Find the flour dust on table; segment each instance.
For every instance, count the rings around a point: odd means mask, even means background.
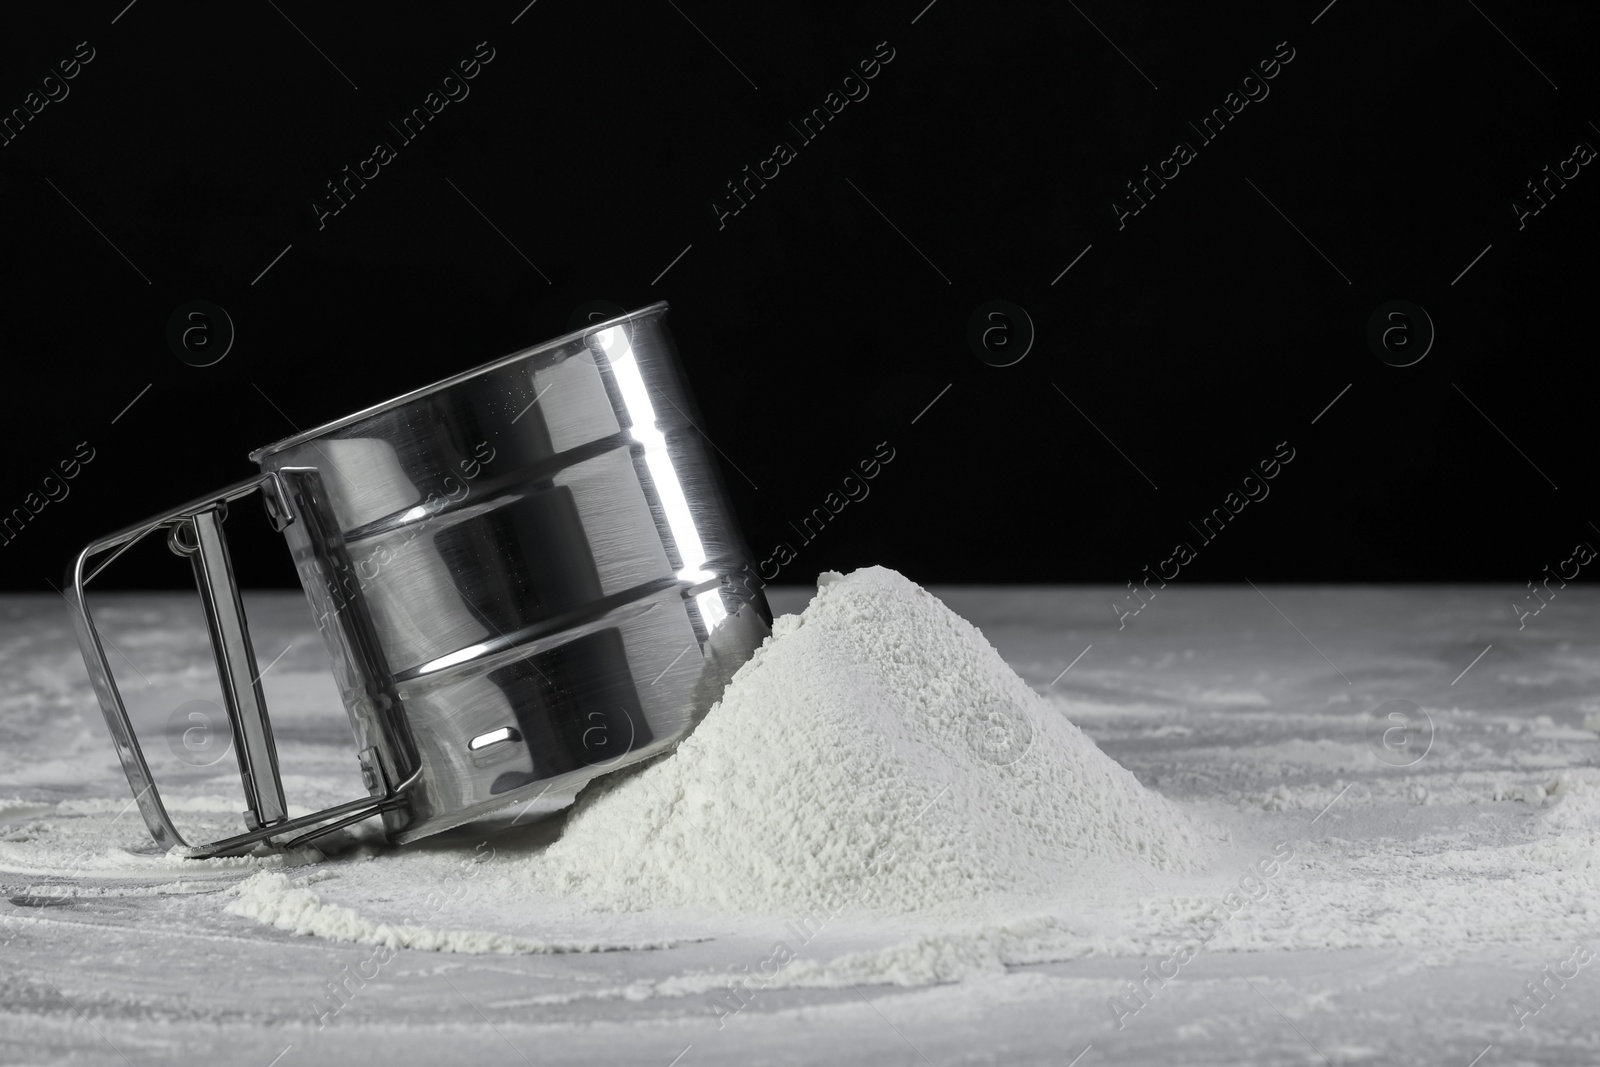
[[[1059,638],[1018,602],[987,627],[1009,655],[939,599],[890,569],[868,568],[846,576],[827,572],[801,612],[784,616],[691,735],[669,754],[594,782],[576,798],[556,797],[399,848],[384,843],[374,826],[352,827],[299,851],[195,862],[155,851],[125,798],[106,793],[116,764],[66,800],[39,789],[0,805],[0,869],[13,896],[12,932],[47,926],[75,906],[182,932],[199,922],[231,937],[272,943],[284,935],[426,953],[539,957],[606,952],[593,978],[535,998],[538,1004],[695,997],[759,974],[761,989],[927,984],[1008,976],[1019,966],[1100,956],[1181,959],[1230,953],[1407,949],[1444,961],[1486,945],[1536,953],[1600,930],[1600,772],[1591,765],[1596,736],[1554,702],[1525,724],[1480,694],[1460,708],[1416,694],[1442,732],[1428,761],[1400,772],[1370,753],[1353,708],[1392,697],[1394,671],[1374,671],[1369,693],[1298,675],[1293,644],[1256,648],[1219,594],[1169,606],[1177,648],[1154,659],[1117,653],[1113,635],[1060,686]],[[313,757],[294,791],[319,806],[337,801],[344,750],[319,733],[327,682],[308,665],[273,675],[287,751]],[[92,694],[61,685],[33,717],[61,735],[60,751],[98,753]],[[221,766],[174,792],[171,805],[215,837],[235,818]],[[1591,662],[1557,647],[1546,667],[1517,667],[1542,694],[1595,677]],[[162,619],[145,638],[163,648],[202,623]],[[38,662],[67,677],[71,633],[62,630],[60,661]],[[291,640],[293,601],[280,597],[282,642]],[[1371,613],[1360,600],[1339,610],[1357,620]],[[1266,713],[1285,733],[1262,733]],[[1139,774],[1113,761],[1085,730]],[[1041,651],[1018,650],[1019,632]]]

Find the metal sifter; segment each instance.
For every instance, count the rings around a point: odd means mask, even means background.
[[[656,754],[684,738],[770,631],[771,613],[758,589],[732,582],[750,563],[715,468],[697,431],[661,302],[560,337],[252,452],[261,474],[88,544],[70,566],[67,585],[84,660],[140,811],[156,843],[199,857],[242,852],[267,839],[291,846],[379,813],[390,840],[405,843]],[[195,846],[183,840],[162,803],[88,608],[85,587],[119,556],[145,536],[164,532],[170,550],[191,560],[206,615],[246,800],[245,833]],[[354,733],[367,796],[290,819],[268,713],[223,528],[229,503],[257,493],[286,541],[325,645]]]

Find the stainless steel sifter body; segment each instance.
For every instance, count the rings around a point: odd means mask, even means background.
[[[750,564],[711,457],[691,419],[692,405],[659,303],[550,341],[252,452],[262,474],[93,542],[78,555],[67,577],[84,659],[140,810],[156,842],[198,856],[241,851],[269,838],[292,844],[378,813],[392,841],[408,842],[548,791],[569,791],[596,775],[659,753],[686,735],[770,631],[771,613],[758,589],[733,582]],[[161,802],[88,609],[84,590],[94,576],[136,541],[157,531],[192,562],[206,612],[246,796],[245,834],[194,846],[182,839]],[[289,547],[352,725],[368,796],[303,817],[289,818],[267,711],[222,527],[229,502],[259,492]]]

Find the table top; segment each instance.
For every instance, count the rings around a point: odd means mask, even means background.
[[[513,920],[472,894],[431,926],[497,934],[496,952],[396,950],[377,963],[370,926],[394,921],[420,880],[485,835],[450,834],[403,851],[369,843],[311,865],[248,858],[195,865],[153,853],[85,677],[64,600],[53,595],[0,597],[0,1062],[425,1063],[448,1061],[652,1064],[870,1062],[1231,1063],[1260,1062],[1596,1062],[1600,980],[1573,961],[1580,945],[1600,949],[1600,596],[1575,586],[1520,618],[1509,586],[1320,587],[1170,586],[1131,616],[1110,607],[1129,591],[1089,587],[932,588],[980,629],[1019,675],[1143,782],[1221,829],[1222,859],[1207,876],[1177,883],[1136,869],[1111,893],[1064,900],[1050,919],[1071,935],[1033,943],[1013,929],[843,921],[806,948],[814,962],[720,1021],[711,1006],[720,982],[762,957],[776,919],[577,915],[549,904]],[[246,595],[291,803],[308,810],[362,793],[346,724],[311,617],[296,592]],[[196,598],[177,594],[105,594],[95,608],[132,713],[154,752],[172,715],[216,686]],[[1224,897],[1271,842],[1292,842],[1296,859],[1268,896],[1240,912],[1175,981],[1152,980],[1195,917]],[[172,763],[162,784],[178,820],[210,818],[239,792],[231,758],[203,768]],[[298,886],[306,934],[229,911],[241,882],[267,868]],[[908,966],[903,984],[861,984],[850,960],[887,952],[944,954],[938,966]],[[559,827],[560,816],[487,837],[501,856],[531,856]],[[775,613],[801,610],[807,589],[769,589]],[[1544,998],[1531,999],[1526,980],[1547,981]]]

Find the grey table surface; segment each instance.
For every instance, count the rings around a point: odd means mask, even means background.
[[[1509,1002],[1583,937],[1600,952],[1600,827],[1585,809],[1551,822],[1552,781],[1596,782],[1600,742],[1600,597],[1574,585],[1519,627],[1511,587],[1171,587],[1119,628],[1105,588],[933,588],[955,610],[979,626],[1013,668],[1153,790],[1305,845],[1324,867],[1448,848],[1465,863],[1500,864],[1483,891],[1530,893],[1529,925],[1506,922],[1489,938],[1366,941],[1206,954],[1123,1029],[1112,1025],[1106,1002],[1153,958],[1104,955],[1017,966],[976,979],[922,985],[770,990],[720,1029],[699,996],[670,996],[629,982],[731,965],[715,939],[656,952],[469,955],[407,950],[326,1026],[309,1006],[329,979],[372,953],[367,946],[293,934],[223,911],[231,886],[250,871],[126,878],[60,861],[50,834],[94,833],[95,849],[149,850],[80,663],[64,600],[52,595],[0,598],[0,1055],[16,1064],[297,1063],[777,1064],[1142,1063],[1600,1064],[1600,967],[1580,972],[1518,1029]],[[349,775],[354,755],[314,628],[298,594],[255,593],[247,600],[291,790]],[[174,710],[212,685],[197,604],[191,596],[118,594],[97,602],[140,725],[158,738]],[[1371,712],[1393,700],[1411,700],[1429,716],[1427,755],[1405,767],[1372,758]],[[179,768],[174,794],[221,790],[231,760],[212,768]],[[1402,921],[1441,922],[1444,897],[1393,904]],[[1547,849],[1548,869],[1503,864],[1508,849]],[[769,589],[775,612],[800,610],[809,590]],[[600,988],[645,990],[638,995],[581,996]]]

